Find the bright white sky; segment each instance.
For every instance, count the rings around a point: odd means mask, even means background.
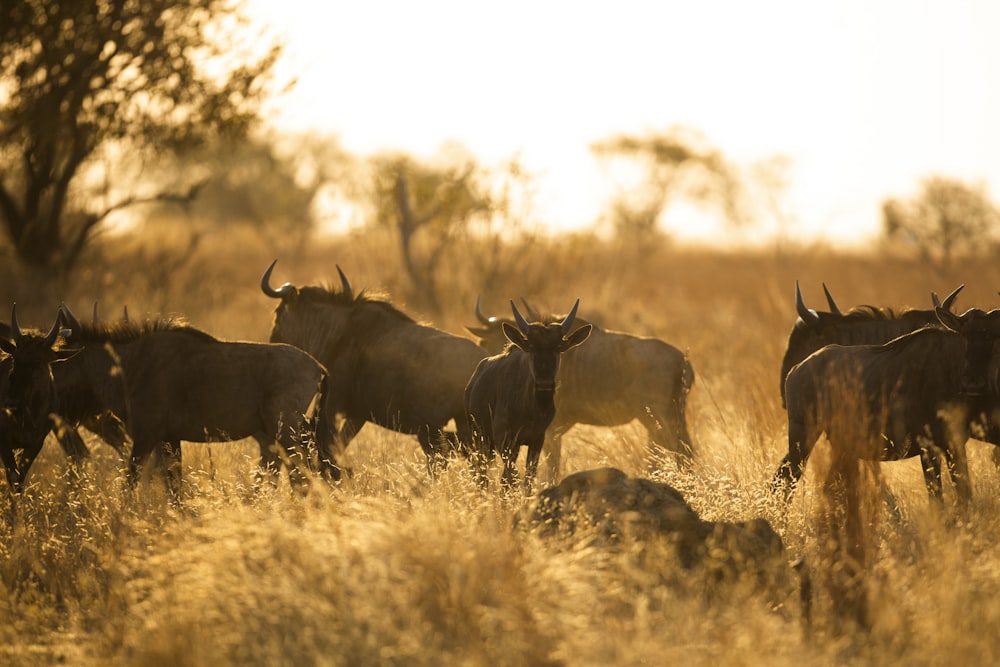
[[[792,159],[787,203],[801,235],[856,242],[879,231],[879,202],[887,196],[912,197],[921,179],[935,173],[987,186],[995,202],[1000,192],[1000,3],[992,0],[841,0],[821,3],[796,0],[615,0],[611,2],[424,0],[251,0],[249,8],[288,40],[286,65],[300,81],[283,103],[277,123],[290,129],[317,128],[337,135],[346,149],[363,154],[393,147],[428,157],[450,139],[463,143],[487,165],[517,155],[538,176],[540,214],[559,227],[587,226],[596,219],[611,190],[588,145],[615,134],[660,131],[678,124],[697,129],[730,159],[745,165],[778,153]],[[681,229],[667,220],[669,231],[683,237],[705,237],[712,229]]]

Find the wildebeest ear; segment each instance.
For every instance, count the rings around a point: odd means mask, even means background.
[[[501,323],[502,330],[505,336],[512,344],[522,349],[525,349],[528,343],[527,337],[515,326],[505,321]]]
[[[946,328],[956,332],[960,331],[961,325],[960,319],[953,313],[951,311],[939,306],[935,308],[936,315],[940,323]]]
[[[13,341],[0,337],[0,350],[8,354],[12,355],[16,352],[16,347]]]
[[[564,352],[576,346],[581,344],[587,340],[591,333],[593,328],[591,324],[587,324],[580,327],[564,338],[562,343],[560,346],[561,351]]]

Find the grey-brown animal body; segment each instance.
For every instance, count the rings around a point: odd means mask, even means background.
[[[297,464],[307,457],[304,449],[315,434],[317,447],[328,447],[317,427],[316,414],[326,382],[326,370],[307,353],[290,345],[221,341],[195,328],[167,320],[119,324],[107,326],[82,325],[73,330],[69,340],[82,351],[59,367],[55,381],[68,398],[62,407],[72,418],[96,410],[108,410],[122,419],[133,441],[128,470],[128,482],[135,484],[139,469],[153,450],[161,446],[174,451],[179,462],[180,442],[233,441],[253,436],[260,444],[264,467],[276,473],[282,454],[295,483],[301,481]],[[179,489],[180,469],[174,465],[168,478],[175,495]]]
[[[510,344],[504,352],[481,361],[469,381],[465,393],[465,404],[475,443],[477,476],[481,484],[486,482],[485,468],[495,455],[499,455],[503,465],[501,480],[508,488],[514,483],[516,459],[521,446],[527,446],[524,483],[527,489],[531,488],[547,430],[556,414],[557,378],[562,354],[586,341],[593,327],[588,324],[572,330],[579,299],[569,313],[560,323],[527,323],[511,301],[516,324],[502,323],[502,329]]]
[[[864,459],[891,461],[916,456],[925,451],[945,454],[961,505],[965,507],[971,494],[965,450],[972,415],[970,403],[987,394],[989,369],[997,363],[992,347],[995,334],[981,312],[971,311],[959,318],[939,307],[938,316],[948,328],[925,327],[881,345],[827,346],[793,367],[786,380],[788,423],[788,452],[775,473],[773,484],[788,497],[802,473],[806,461],[820,435],[826,433],[831,447],[843,452],[850,446]],[[941,497],[940,483],[930,489],[934,496]]]
[[[559,370],[559,390],[555,395],[556,414],[546,436],[546,448],[554,476],[559,473],[563,435],[576,424],[612,427],[627,424],[636,420],[644,426],[651,442],[654,461],[665,450],[690,459],[693,455],[692,441],[688,429],[686,415],[687,397],[694,383],[694,370],[687,356],[677,348],[659,339],[604,329],[578,316],[574,323],[592,326],[587,344],[570,349],[563,356]],[[487,317],[481,312],[477,298],[476,314],[481,326],[467,328],[492,355],[498,353],[508,344],[501,330],[502,321],[512,322],[509,318]],[[529,309],[529,318],[554,323],[560,317],[543,317]]]
[[[429,463],[441,458],[449,447],[470,441],[463,390],[484,353],[471,340],[420,324],[388,302],[362,293],[355,295],[344,273],[337,266],[341,279],[341,290],[316,286],[295,287],[288,282],[276,289],[269,286],[274,263],[262,274],[261,289],[268,296],[278,299],[270,341],[293,344],[315,356],[331,373],[324,412],[343,420],[336,436],[338,449],[345,448],[367,421],[395,431],[416,435]],[[453,419],[458,435],[444,430]]]

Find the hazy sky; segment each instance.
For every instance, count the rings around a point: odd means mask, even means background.
[[[855,240],[878,231],[880,201],[887,196],[913,196],[922,177],[939,174],[987,185],[995,202],[1000,196],[1000,2],[989,0],[842,0],[822,3],[797,0],[634,1],[594,2],[404,0],[251,0],[251,9],[288,40],[286,66],[300,78],[295,91],[282,101],[278,123],[291,128],[322,128],[338,135],[346,148],[361,154],[394,147],[427,157],[450,139],[463,143],[486,163],[517,155],[539,175],[539,208],[546,219],[563,226],[585,225],[595,220],[610,190],[588,145],[613,134],[664,130],[679,123],[699,130],[730,159],[746,164],[779,153],[793,160],[787,201],[802,233]],[[700,236],[705,230],[681,230],[667,226],[682,236]]]

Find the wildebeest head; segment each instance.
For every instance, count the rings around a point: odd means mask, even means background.
[[[490,354],[499,354],[510,342],[503,329],[504,321],[508,324],[516,324],[516,320],[494,316],[488,316],[482,312],[480,296],[477,295],[474,312],[480,326],[466,326],[465,330],[475,337],[478,345]],[[521,301],[524,307],[524,317],[527,321],[547,323],[555,322],[559,323],[564,319],[554,315],[543,315],[531,306],[525,298],[521,296]],[[582,325],[591,326],[591,334],[595,332],[593,326],[585,320],[574,315],[572,322]]]
[[[0,338],[0,350],[10,355],[10,362],[6,378],[3,407],[8,414],[17,413],[19,420],[26,417],[46,419],[53,406],[54,392],[52,383],[51,364],[72,357],[78,350],[60,349],[57,345],[57,339],[60,332],[60,320],[58,316],[47,334],[22,331],[17,320],[16,304],[12,307],[10,331],[11,338]]]
[[[587,324],[571,332],[573,323],[579,304],[578,298],[569,314],[560,322],[545,324],[536,322],[528,324],[511,299],[510,303],[516,325],[506,322],[500,323],[504,335],[511,344],[527,353],[535,391],[545,393],[554,392],[560,357],[562,353],[586,341],[592,331],[592,325]]]
[[[989,392],[993,397],[1000,397],[1000,309],[987,312],[974,308],[958,316],[940,306],[936,311],[943,326],[962,335],[966,343],[961,375],[960,391],[964,396],[977,397]]]
[[[281,300],[275,311],[275,319],[271,335],[271,342],[280,342],[295,341],[298,346],[305,349],[309,346],[303,342],[316,335],[320,328],[315,325],[320,316],[312,310],[321,308],[326,309],[335,305],[350,306],[354,302],[355,296],[349,280],[339,265],[336,266],[341,282],[340,291],[325,288],[309,286],[299,288],[288,282],[275,289],[270,284],[270,277],[278,260],[274,260],[263,274],[260,283],[262,292],[272,298]],[[329,317],[322,320],[329,322]]]

